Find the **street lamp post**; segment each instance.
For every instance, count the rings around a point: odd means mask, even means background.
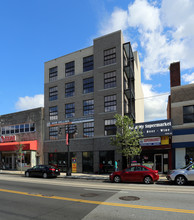
[[[69,124],[67,125],[66,140],[67,150],[68,154],[68,158],[67,169],[66,176],[71,176],[70,160],[70,156],[69,145]]]
[[[66,123],[64,127],[60,127],[59,129],[59,133],[60,135],[62,134],[61,129],[63,128],[65,129],[66,139],[66,143],[68,156],[67,161],[67,167],[66,176],[71,176],[71,163],[70,150],[69,146],[70,138],[70,133],[72,134],[76,134],[77,130],[77,126],[75,125],[71,128],[71,132],[70,129],[70,124],[72,127],[72,123],[70,122],[71,123]]]

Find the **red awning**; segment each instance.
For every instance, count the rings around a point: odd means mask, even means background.
[[[35,141],[28,141],[16,142],[0,143],[0,151],[15,151],[17,150],[19,145],[23,145],[24,146],[23,149],[24,151],[31,150],[35,150],[36,152],[37,148],[37,140],[33,140]]]

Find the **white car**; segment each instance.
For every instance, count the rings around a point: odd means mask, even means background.
[[[179,169],[177,169],[169,171],[166,177],[169,181],[173,181],[178,185],[183,185],[187,183],[189,181],[194,181],[194,163],[193,163],[191,164],[190,164],[183,168]]]

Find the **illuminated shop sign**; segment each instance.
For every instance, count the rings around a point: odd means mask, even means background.
[[[171,136],[172,134],[172,124],[171,120],[167,119],[169,120],[162,120],[150,122],[141,123],[137,123],[135,124],[135,128],[138,128],[142,130],[143,131],[143,135],[144,137],[165,136]]]
[[[16,140],[16,136],[0,136],[0,141],[1,143],[10,142],[15,142]]]
[[[140,145],[143,146],[147,146],[160,145],[161,143],[161,138],[159,137],[155,137],[151,138],[144,138],[140,140]]]

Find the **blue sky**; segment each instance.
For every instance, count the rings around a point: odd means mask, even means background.
[[[145,99],[145,121],[164,119],[166,118],[166,109],[167,97],[170,91],[169,72],[168,68],[171,62],[181,61],[181,85],[194,83],[194,28],[194,18],[193,14],[194,8],[194,0],[188,0],[84,0],[80,1],[76,0],[67,1],[63,0],[0,0],[0,25],[1,29],[0,40],[1,80],[0,95],[1,99],[0,106],[0,115],[11,113],[37,107],[43,106],[44,82],[44,62],[92,45],[93,39],[100,36],[120,29],[122,30],[126,41],[130,41],[134,50],[138,51],[140,59],[142,75],[142,83]]]

